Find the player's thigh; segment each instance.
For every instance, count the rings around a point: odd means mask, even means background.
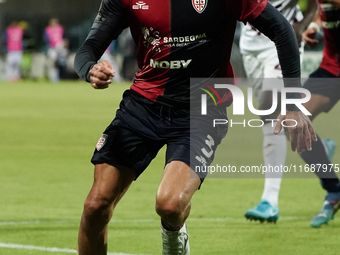
[[[23,56],[21,51],[13,51],[8,54],[8,62],[12,65],[19,65],[21,63]]]
[[[279,91],[278,93],[273,91],[265,90],[267,91],[262,91],[260,99],[260,104],[259,109],[262,110],[266,110],[273,109],[273,111],[272,113],[268,115],[263,115],[259,117],[264,121],[272,119],[276,119],[279,114],[280,114],[281,108],[281,94]]]
[[[178,137],[174,137],[167,142],[166,161],[167,165],[173,161],[181,161],[188,165],[193,171],[190,172],[192,178],[199,178],[202,183],[208,174],[206,170],[209,165],[213,162],[217,148],[221,144],[222,140],[226,135],[228,131],[228,120],[225,107],[214,106],[212,107],[208,107],[208,111],[207,115],[199,115],[192,113],[190,117],[190,123],[187,124],[190,128],[189,133]],[[215,120],[223,121],[221,123],[214,125]]]
[[[340,98],[340,79],[327,71],[327,70],[320,68],[313,72],[304,84],[303,88],[307,89],[312,94],[310,100],[304,104],[304,105],[309,112],[311,112],[313,118],[322,112],[327,112],[337,103]]]
[[[49,48],[47,52],[47,55],[50,60],[54,61],[58,60],[57,59],[58,54],[56,48]]]
[[[212,128],[212,117],[211,121],[203,122],[195,118],[191,118],[192,123],[192,127],[189,134],[178,138],[171,139],[167,145],[166,160],[166,164],[161,182],[157,194],[157,204],[161,201],[166,201],[173,202],[178,205],[180,209],[188,205],[193,194],[200,186],[207,175],[207,171],[201,171],[203,166],[209,166],[213,161],[217,147],[225,136],[229,127],[226,124],[220,127]],[[199,167],[200,171],[196,171]],[[227,119],[226,115],[223,117]]]
[[[123,167],[118,168],[108,164],[104,163],[102,164],[98,164],[95,166],[94,177],[94,182],[90,192],[87,199],[87,203],[94,204],[100,204],[100,206],[109,206],[117,204],[118,202],[125,193],[129,187],[136,176],[135,172],[130,169]]]
[[[12,51],[8,52],[7,55],[6,60],[7,64],[11,65],[15,64],[16,60],[16,53]]]
[[[200,178],[194,177],[195,173],[187,164],[181,161],[172,161],[166,165],[163,174],[157,193],[157,198],[156,202],[158,205],[166,203],[171,207],[177,207],[181,211],[185,209],[188,205],[192,196],[199,187],[201,183]]]
[[[310,118],[313,119],[319,114],[323,112],[327,112],[331,107],[331,100],[329,97],[322,95],[317,94],[313,94],[312,93],[311,98],[308,102],[304,103],[304,106],[311,114]]]
[[[116,118],[105,130],[98,142],[91,161],[95,165],[105,163],[117,167],[122,166],[126,169],[132,169],[135,173],[135,178],[137,179],[139,175],[143,173],[143,172],[155,157],[160,149],[164,145],[159,141],[150,139],[133,130],[131,130],[125,127],[117,126],[116,125],[116,123],[120,123],[120,120]],[[142,130],[143,126],[140,126],[140,130]],[[117,124],[118,125],[124,125],[122,124]]]
[[[20,52],[17,52],[15,58],[16,64],[18,64],[18,65],[22,62],[23,58],[23,54],[20,50]]]
[[[120,104],[120,107],[117,111],[116,116],[109,126],[105,130],[98,142],[91,161],[94,164],[106,163],[115,166],[123,166],[136,172],[136,178],[144,171],[157,154],[160,149],[164,144],[164,142],[158,134],[161,122],[157,119],[152,118],[156,115],[148,112],[152,112],[152,108],[147,108],[148,104],[152,106],[153,102],[150,102],[135,93],[130,91],[126,91]]]
[[[262,72],[263,72],[261,63],[257,56],[258,54],[255,52],[249,52],[242,54],[242,58],[244,66],[245,71],[248,78],[256,78],[261,77]]]
[[[244,68],[248,81],[249,85],[253,88],[254,92],[253,92],[257,99],[259,100],[262,88],[263,71],[263,66],[261,61],[258,57],[258,53],[252,52],[254,53],[246,53],[242,55],[242,57]]]
[[[262,85],[261,95],[259,101],[260,106],[259,107],[260,110],[266,110],[274,108],[275,110],[273,113],[267,116],[261,116],[261,119],[276,118],[280,112],[280,108],[281,96],[280,92],[284,85],[281,78],[282,76],[281,68],[279,62],[278,56],[275,48],[271,48],[259,54],[262,61],[264,70],[263,74],[264,76],[263,80]]]
[[[273,49],[267,49],[269,50],[263,52],[260,56],[264,67],[263,66],[264,70],[263,72],[264,78],[262,88],[262,92],[265,91],[274,91],[280,92],[281,88],[285,87],[284,86],[284,85],[281,78],[282,78],[282,72],[279,61],[277,53],[275,48]]]
[[[277,57],[271,57],[265,64],[264,79],[263,77],[261,92],[259,99],[259,110],[268,110],[273,108],[274,112],[269,115],[265,116],[261,116],[262,120],[270,118],[275,118],[279,115],[281,108],[281,90],[284,86],[283,82],[281,78],[281,71]]]

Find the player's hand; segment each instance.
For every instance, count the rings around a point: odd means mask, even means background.
[[[108,88],[110,83],[112,82],[112,78],[114,77],[115,73],[114,69],[113,68],[110,63],[106,60],[103,61],[98,63],[94,65],[92,69],[89,71],[90,75],[90,82],[93,88],[98,89],[103,89]]]
[[[288,130],[290,138],[291,148],[294,152],[296,150],[300,154],[305,144],[308,151],[312,150],[312,141],[317,141],[316,133],[312,124],[310,120],[303,112],[299,111],[287,111],[285,115],[278,115],[278,122],[274,130],[274,133],[277,134],[281,131],[282,127],[282,121],[285,120],[284,123],[285,126]]]
[[[308,29],[302,33],[302,38],[305,43],[308,47],[312,49],[316,47],[319,41],[315,39],[317,32],[318,31],[314,28],[310,28]]]

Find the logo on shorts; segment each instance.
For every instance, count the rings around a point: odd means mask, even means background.
[[[200,14],[206,9],[207,4],[208,0],[192,0],[192,4],[195,10]]]
[[[102,134],[97,143],[96,148],[98,151],[104,146],[108,137],[108,135],[106,134]]]

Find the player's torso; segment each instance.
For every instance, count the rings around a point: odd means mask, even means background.
[[[337,75],[339,72],[339,61],[338,56],[340,53],[340,9],[334,5],[327,3],[323,3],[323,1],[319,0],[320,5],[319,6],[319,10],[322,22],[322,26],[324,34],[324,40],[325,44],[324,55],[322,66],[328,68],[333,74]]]
[[[7,35],[7,46],[8,50],[15,51],[22,50],[22,45],[23,31],[21,28],[17,27],[10,27],[9,29],[8,27],[6,31]]]
[[[253,28],[250,24],[248,24],[242,28],[241,38],[240,43],[240,47],[243,54],[246,51],[262,51],[270,47],[274,47],[274,43],[269,39],[257,30]],[[268,2],[276,8],[292,25],[294,21],[300,20],[303,18],[302,13],[297,4],[298,0],[268,0]]]
[[[55,47],[60,43],[62,42],[63,38],[63,29],[62,27],[58,25],[59,26],[53,26],[55,27],[50,26],[46,28],[46,33],[47,33],[50,46],[51,47]]]
[[[325,35],[327,41],[329,39],[335,42],[337,48],[339,49],[340,47],[340,8],[339,8],[334,5],[327,3],[322,3],[322,0],[319,0],[320,4],[320,14],[322,22],[322,25]]]
[[[137,59],[140,70],[137,74],[133,86],[144,90],[145,93],[155,93],[155,95],[167,95],[171,97],[175,97],[179,100],[187,98],[190,81],[191,77],[221,77],[226,74],[234,32],[236,22],[227,9],[226,0],[150,0],[136,1],[124,0],[125,5],[129,4],[132,11],[129,17],[129,23],[133,37],[138,45]]]

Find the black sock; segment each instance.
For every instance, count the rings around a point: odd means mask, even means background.
[[[318,142],[312,142],[312,151],[309,151],[305,148],[300,155],[305,162],[310,166],[314,164],[316,169],[315,173],[319,178],[321,182],[323,188],[329,192],[340,192],[340,184],[339,179],[334,171],[333,167],[327,156],[325,149],[322,142],[318,136]],[[322,165],[316,165],[320,163]],[[327,171],[326,169],[327,166]]]
[[[164,228],[169,231],[177,231],[181,229],[184,224],[184,222],[182,225],[175,227],[171,226],[163,220],[161,218],[161,223]]]

